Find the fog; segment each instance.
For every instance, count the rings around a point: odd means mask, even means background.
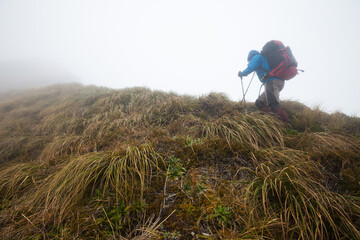
[[[332,112],[339,110],[350,115],[360,115],[360,105],[358,99],[360,84],[358,77],[358,57],[360,53],[360,0],[320,0],[316,1],[306,0],[185,0],[181,1],[173,0],[98,0],[0,0],[0,31],[3,35],[0,39],[0,90],[4,91],[16,87],[40,86],[56,82],[79,81],[83,83],[116,88],[143,86],[158,90],[171,91],[181,94],[200,95],[207,94],[212,91],[226,93],[231,100],[239,101],[242,95],[240,81],[236,73],[246,67],[246,56],[251,49],[260,50],[265,43],[272,39],[280,40],[291,47],[304,73],[287,82],[280,98],[284,100],[296,100],[311,106],[319,105],[325,111]],[[246,97],[246,101],[255,101],[261,85],[256,76]],[[246,86],[251,79],[251,75],[243,80]]]
[[[49,63],[36,61],[15,61],[3,62],[0,66],[0,93],[10,92],[28,89],[38,88],[60,83],[81,82],[81,81],[77,76],[73,75],[69,72],[56,64]]]

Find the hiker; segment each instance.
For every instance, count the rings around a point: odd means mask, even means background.
[[[261,111],[268,112],[272,112],[276,113],[283,122],[290,122],[290,121],[285,111],[280,107],[280,103],[279,94],[284,87],[285,81],[282,79],[274,77],[268,77],[267,73],[271,71],[269,64],[266,58],[257,51],[255,50],[251,50],[248,55],[248,64],[247,68],[243,71],[239,71],[238,75],[241,79],[246,76],[255,71],[260,81],[264,84],[265,88],[264,92],[261,94],[255,102],[255,104]]]

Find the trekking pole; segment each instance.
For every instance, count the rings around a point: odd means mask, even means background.
[[[245,97],[248,91],[254,77],[255,73],[256,72],[254,72],[251,79],[245,92],[245,96],[243,96],[243,98],[240,104],[240,106],[245,99]]]
[[[241,101],[244,101],[245,111],[246,116],[247,114],[247,108],[246,104],[245,95],[243,83],[243,81],[242,77],[240,77],[241,81],[242,89],[243,96],[243,100]]]

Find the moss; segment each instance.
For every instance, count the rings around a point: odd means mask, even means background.
[[[341,170],[341,175],[342,179],[340,182],[342,188],[349,194],[360,197],[360,166],[358,165],[359,166],[354,166]]]
[[[203,223],[207,221],[206,217],[209,213],[210,209],[209,204],[212,204],[205,197],[200,195],[196,196],[190,193],[194,198],[189,198],[189,196],[185,194],[178,192],[178,196],[174,202],[173,201],[171,208],[166,212],[168,213],[176,209],[176,211],[164,224],[164,228],[168,231],[177,231],[181,233],[182,239],[192,239],[194,234],[201,234],[202,228]]]

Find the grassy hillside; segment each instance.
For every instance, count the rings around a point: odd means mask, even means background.
[[[286,126],[273,115],[261,114],[250,103],[250,114],[246,115],[238,102],[230,101],[225,95],[214,93],[198,98],[139,88],[118,90],[73,84],[67,84],[29,91],[0,100],[0,235],[4,239],[360,239],[360,119],[339,113],[327,114],[318,109],[311,109],[297,102],[283,102],[284,108],[288,111],[292,124]]]

